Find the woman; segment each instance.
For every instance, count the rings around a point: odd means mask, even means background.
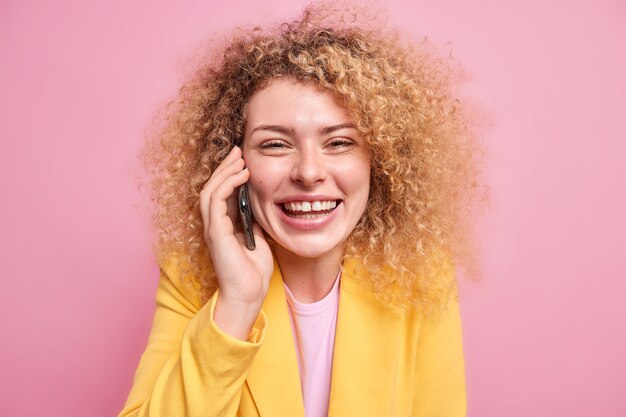
[[[161,236],[157,245],[161,266],[155,321],[122,416],[457,416],[465,414],[464,370],[460,322],[451,259],[469,260],[467,203],[475,191],[473,140],[466,117],[448,85],[451,73],[442,61],[424,47],[401,46],[398,35],[347,22],[346,13],[335,13],[322,6],[308,8],[301,19],[272,29],[239,33],[217,58],[211,58],[185,87],[148,154],[155,176],[153,190],[158,209],[154,219]],[[248,185],[256,249],[248,250],[239,219],[236,190]]]

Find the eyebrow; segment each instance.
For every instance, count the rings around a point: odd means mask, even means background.
[[[294,135],[296,131],[292,128],[288,128],[280,125],[263,124],[254,128],[251,132],[251,134],[257,131],[262,130],[268,130],[290,135]],[[353,123],[344,123],[341,124],[330,126],[321,129],[321,134],[328,134],[333,132],[337,130],[351,128],[357,128]]]
[[[351,128],[355,129],[356,128],[354,124],[352,123],[345,123],[343,124],[342,124],[331,126],[325,128],[320,132],[323,134],[327,134],[337,130]]]
[[[262,130],[276,131],[277,132],[291,135],[295,133],[294,129],[288,128],[285,127],[280,125],[275,125],[263,124],[254,128],[251,132],[251,134],[257,131]]]

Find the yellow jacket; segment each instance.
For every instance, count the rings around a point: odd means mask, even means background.
[[[147,346],[135,375],[133,386],[124,408],[118,416],[206,417],[219,416],[304,417],[298,368],[280,270],[275,267],[266,299],[248,342],[237,340],[222,332],[212,320],[217,293],[203,306],[193,297],[185,294],[175,270],[163,267],[156,297],[157,309]],[[458,304],[454,302],[437,321],[426,320],[415,313],[386,308],[366,289],[359,284],[359,276],[366,273],[360,263],[350,259],[345,263],[341,281],[328,416],[332,417],[405,416],[452,417],[465,416],[466,409],[464,365]]]

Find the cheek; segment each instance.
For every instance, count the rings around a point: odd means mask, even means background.
[[[353,192],[361,192],[367,194],[369,193],[371,170],[369,159],[363,160],[356,161],[348,168],[344,174],[344,177],[347,182],[347,184]]]
[[[255,193],[261,196],[267,194],[272,186],[274,176],[272,174],[270,170],[264,169],[254,169],[254,166],[250,168],[250,176],[248,181],[250,188],[254,190]]]
[[[246,160],[246,166],[250,173],[249,183],[259,188],[260,192],[266,192],[271,190],[275,191],[282,183],[289,179],[290,175],[291,163],[287,158],[275,158],[254,156]]]
[[[351,177],[357,177],[360,179],[370,176],[371,166],[371,158],[368,152],[364,149],[357,149],[352,153],[334,163],[333,166],[334,167],[350,174]]]
[[[253,218],[259,223],[261,227],[265,229],[267,225],[267,211],[268,201],[271,201],[269,194],[265,188],[264,190],[265,180],[263,179],[256,179],[251,177],[248,182],[250,202]]]
[[[263,161],[257,158],[251,157],[245,158],[245,165],[248,170],[250,174],[248,182],[250,186],[255,188],[259,188],[268,181],[268,170],[263,168],[268,165],[263,163]]]
[[[269,203],[273,203],[276,193],[279,188],[284,178],[283,174],[277,166],[267,162],[265,163],[251,163],[247,165],[250,172],[250,177],[248,182],[252,203],[261,206]]]

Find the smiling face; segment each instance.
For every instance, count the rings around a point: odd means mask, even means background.
[[[363,214],[368,200],[370,176],[370,158],[365,141],[354,126],[348,112],[337,104],[330,93],[291,80],[278,78],[274,80],[266,87],[253,94],[246,109],[246,127],[243,145],[244,158],[250,173],[249,186],[251,205],[254,218],[279,246],[297,256],[307,258],[317,258],[343,250],[343,245]]]

